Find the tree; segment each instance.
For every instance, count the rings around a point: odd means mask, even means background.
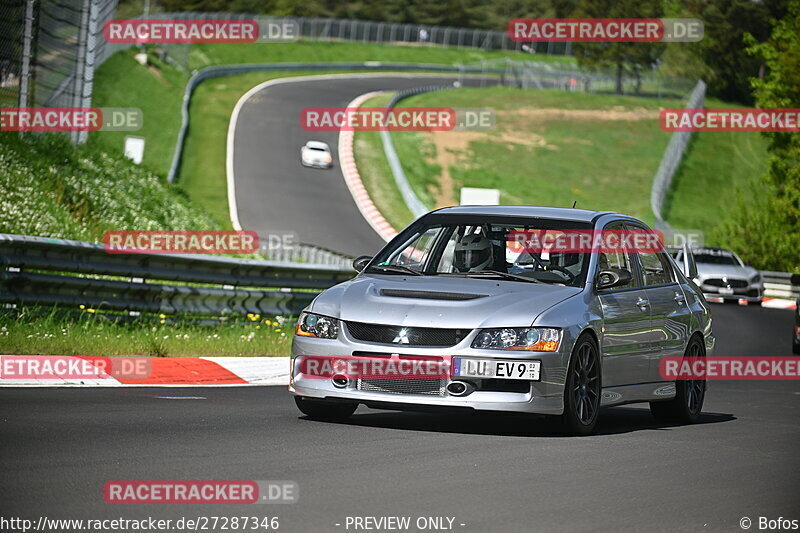
[[[578,64],[591,68],[613,68],[615,72],[615,92],[621,95],[623,76],[627,69],[637,78],[637,93],[639,89],[642,71],[650,69],[664,52],[665,46],[660,43],[616,43],[576,43],[574,48]],[[581,0],[573,14],[575,18],[659,18],[663,16],[663,7],[660,0]]]
[[[761,192],[757,201],[749,205],[741,205],[732,222],[723,226],[724,235],[730,245],[739,250],[754,266],[765,269],[800,272],[800,133],[763,133],[769,142],[768,148],[770,155],[767,174],[762,178]],[[765,66],[764,77],[750,79],[757,106],[764,108],[800,108],[800,0],[791,0],[786,17],[775,23],[770,39],[759,44],[754,36],[746,36],[747,51]]]

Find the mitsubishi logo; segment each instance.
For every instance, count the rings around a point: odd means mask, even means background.
[[[401,328],[396,337],[392,341],[393,343],[402,344],[410,344],[409,335],[407,328]]]

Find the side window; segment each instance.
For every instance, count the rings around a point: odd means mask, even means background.
[[[617,251],[599,252],[598,263],[598,272],[607,269],[622,269],[631,272],[633,278],[630,284],[607,289],[611,291],[628,289],[639,286],[639,282],[634,268],[631,254],[627,251]],[[624,229],[622,224],[617,223],[606,226],[604,230],[619,231]]]
[[[670,283],[673,281],[673,273],[669,262],[663,252],[656,253],[648,252],[639,252],[639,256],[643,270],[644,284],[648,286]]]
[[[642,273],[644,286],[652,286],[670,283],[674,281],[674,274],[672,270],[671,264],[664,251],[654,252],[644,250],[637,252]],[[626,228],[639,231],[644,229],[637,226],[632,226],[626,225]]]
[[[423,234],[415,236],[408,242],[404,248],[390,258],[384,264],[398,265],[407,266],[416,270],[421,270],[437,238],[441,231],[441,227],[434,227],[429,229]]]

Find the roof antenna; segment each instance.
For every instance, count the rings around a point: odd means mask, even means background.
[[[573,203],[572,209],[573,208],[575,208],[577,203],[577,201],[576,199]]]

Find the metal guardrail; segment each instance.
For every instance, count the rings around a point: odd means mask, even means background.
[[[0,302],[9,305],[79,306],[136,313],[143,312],[202,315],[207,316],[257,314],[296,314],[309,304],[319,291],[351,278],[354,274],[352,268],[320,265],[199,256],[156,254],[109,254],[99,244],[47,238],[0,234]]]
[[[669,225],[664,220],[662,214],[663,206],[667,193],[671,187],[672,180],[680,165],[685,151],[691,137],[691,132],[674,132],[666,149],[654,178],[651,190],[651,208],[655,216],[655,227],[660,230],[669,229]],[[706,84],[699,79],[689,98],[686,107],[687,109],[702,108],[705,102]]]
[[[781,272],[767,271],[760,271],[764,282],[766,297],[788,299],[797,299],[800,295],[800,275]]]
[[[390,132],[386,130],[380,130],[380,136],[384,150],[391,172],[405,203],[411,212],[415,217],[419,217],[430,211],[423,203],[416,194],[410,184],[403,170],[399,157],[393,144]],[[453,89],[455,87],[451,85],[439,85],[435,86],[430,86],[414,88],[401,91],[395,94],[387,105],[387,109],[393,108],[403,99],[416,95],[431,92]]]

